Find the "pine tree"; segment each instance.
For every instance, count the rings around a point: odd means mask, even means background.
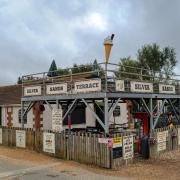
[[[58,75],[57,70],[57,68],[54,58],[49,69],[47,76],[52,77],[53,77]]]

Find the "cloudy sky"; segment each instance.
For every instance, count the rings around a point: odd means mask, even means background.
[[[17,77],[26,74],[38,72],[47,71],[51,63],[54,58],[58,67],[68,67],[75,63],[81,64],[91,62],[96,58],[100,63],[104,58],[104,51],[103,42],[104,38],[112,33],[115,34],[114,44],[111,56],[111,62],[117,63],[121,57],[129,56],[136,57],[137,49],[146,44],[156,42],[162,47],[170,45],[175,48],[177,53],[178,60],[180,56],[180,0],[151,0],[147,1],[143,0],[57,0],[0,0],[0,85],[5,84],[16,83]],[[175,71],[178,72],[178,67]]]

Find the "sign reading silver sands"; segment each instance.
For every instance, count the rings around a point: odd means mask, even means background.
[[[75,91],[76,93],[81,92],[90,92],[97,91],[101,91],[101,79],[96,79],[98,80],[93,80],[83,81],[75,82]]]
[[[130,84],[130,91],[133,92],[139,92],[152,93],[153,91],[153,84],[152,83],[142,82],[137,82],[131,81]]]

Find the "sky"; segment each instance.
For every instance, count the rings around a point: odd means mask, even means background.
[[[180,74],[180,65],[179,61],[180,55],[180,0],[151,0],[147,1],[143,0],[57,0],[0,0],[0,85],[11,84],[15,84],[18,77],[27,74],[48,71],[50,65],[53,59],[55,59],[57,66],[61,68],[70,67],[75,63],[80,64],[93,62],[96,58],[100,63],[105,60],[103,42],[108,35],[115,34],[114,43],[111,53],[110,62],[118,63],[120,58],[130,56],[136,59],[137,50],[145,44],[158,43],[161,47],[170,46],[176,49],[178,63],[175,71]]]

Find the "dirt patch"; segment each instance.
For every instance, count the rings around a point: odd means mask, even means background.
[[[89,165],[84,165],[76,162],[70,161],[64,162],[66,163],[62,166],[57,166],[56,168],[57,170],[61,170],[68,171],[69,169],[75,171],[87,170],[94,173],[99,174],[111,176],[129,177],[130,178],[140,180],[169,180],[178,180],[180,176],[180,170],[179,172],[180,166],[180,150],[175,150],[177,151],[173,151],[166,153],[164,153],[159,159],[153,160],[155,159],[147,160],[135,160],[133,164],[121,167],[119,170],[113,170],[105,169]]]
[[[28,150],[24,149],[14,148],[9,148],[1,146],[0,147],[0,156],[4,156],[8,158],[12,158],[10,159],[15,161],[19,160],[17,161],[23,161],[29,163],[37,164],[41,165],[42,163],[42,165],[48,162],[51,163],[52,161],[52,163],[54,162],[58,162],[58,159],[48,156],[47,156],[43,154]]]
[[[178,180],[180,176],[180,150],[173,151],[162,154],[159,159],[143,160],[135,160],[133,164],[126,166],[121,167],[119,170],[113,170],[105,169],[94,166],[81,164],[73,161],[67,161],[58,159],[51,157],[32,151],[21,149],[13,149],[0,146],[0,156],[5,156],[11,158],[18,162],[20,160],[21,162],[21,160],[27,163],[40,164],[44,164],[56,162],[60,162],[58,163],[60,164],[55,167],[53,167],[53,169],[59,172],[74,173],[75,176],[77,171],[77,173],[80,173],[87,172],[87,171],[99,174],[110,176],[116,176],[127,177],[132,178],[138,180],[162,180],[160,179],[167,180]]]

